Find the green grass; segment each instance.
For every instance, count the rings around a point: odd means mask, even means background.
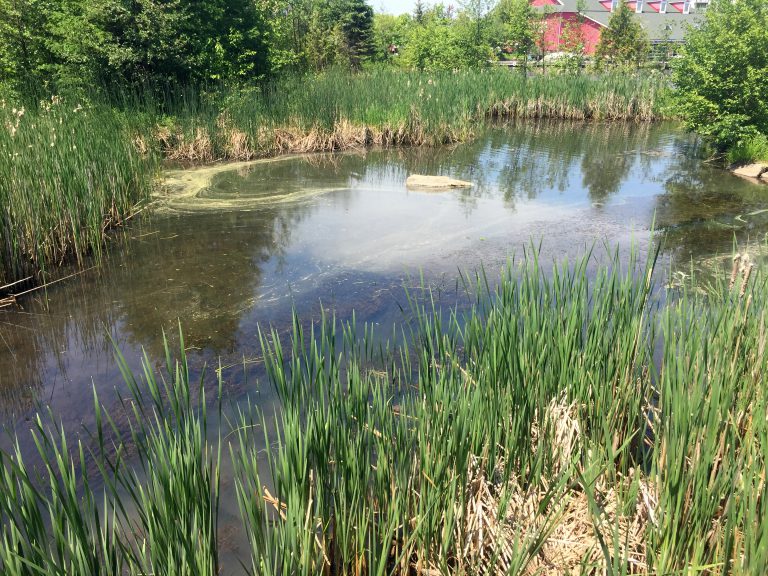
[[[9,104],[0,105],[0,203],[4,208],[0,213],[0,286],[32,276],[37,281],[46,281],[46,269],[71,260],[82,265],[90,255],[99,256],[108,230],[132,215],[148,200],[157,163],[136,149],[129,130],[120,115],[103,106],[82,107],[70,102],[54,99],[33,109],[14,108]]]
[[[744,141],[729,149],[726,153],[726,159],[729,164],[747,164],[755,162],[768,162],[768,135],[759,134]]]
[[[518,73],[496,69],[427,74],[389,69],[377,69],[356,75],[332,71],[309,77],[287,77],[266,85],[260,93],[231,91],[223,98],[204,103],[193,96],[179,103],[165,104],[174,118],[148,139],[160,146],[166,155],[183,160],[246,159],[286,152],[328,151],[370,145],[437,145],[470,139],[485,119],[546,118],[609,121],[614,120],[647,121],[664,117],[668,95],[666,80],[659,76],[604,75],[600,76],[524,76]]]
[[[131,390],[131,434],[125,434],[97,404],[97,472],[85,465],[84,449],[67,450],[62,432],[37,424],[34,430],[48,473],[35,475],[19,452],[3,455],[0,561],[4,574],[212,574],[219,570],[216,531],[219,497],[237,498],[249,546],[240,552],[243,564],[252,574],[532,574],[537,568],[547,573],[758,574],[768,565],[766,458],[768,452],[766,326],[766,276],[751,272],[728,286],[727,278],[703,294],[697,289],[653,297],[653,262],[621,264],[616,255],[592,275],[590,257],[547,269],[534,253],[508,267],[495,289],[480,275],[465,282],[476,303],[467,313],[449,313],[413,302],[417,323],[403,332],[402,344],[386,346],[371,331],[325,319],[307,334],[297,320],[289,343],[270,332],[261,336],[268,378],[280,401],[276,412],[245,404],[234,421],[208,436],[203,385],[192,386],[183,352],[176,364],[168,357],[165,381],[158,380],[146,359],[142,380],[123,369]],[[219,487],[220,447],[226,442],[235,469],[233,484]]]

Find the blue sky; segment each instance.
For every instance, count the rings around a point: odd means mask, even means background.
[[[369,0],[369,3],[376,12],[383,12],[393,14],[400,14],[412,11],[416,0]]]

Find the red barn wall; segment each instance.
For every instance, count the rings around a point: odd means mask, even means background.
[[[584,42],[584,54],[593,55],[599,41],[602,26],[591,20],[584,18],[579,22],[580,16],[573,11],[554,14],[545,15],[546,27],[543,38],[545,50],[549,52],[570,51],[573,47],[573,42]],[[570,43],[568,36],[572,38]]]

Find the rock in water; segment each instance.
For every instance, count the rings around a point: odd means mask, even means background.
[[[763,173],[768,172],[768,165],[760,163],[756,163],[739,167],[732,170],[734,174],[741,176],[752,178],[760,178]]]
[[[452,189],[457,188],[467,188],[472,186],[471,182],[464,181],[442,176],[416,175],[415,174],[408,177],[406,181],[406,186],[412,189],[431,190],[435,191]]]

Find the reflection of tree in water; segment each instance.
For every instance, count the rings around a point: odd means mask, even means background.
[[[159,347],[157,336],[160,327],[172,333],[179,318],[183,321],[186,341],[189,346],[209,349],[218,355],[234,352],[236,346],[238,325],[242,314],[253,306],[262,278],[264,265],[272,258],[281,258],[290,237],[291,230],[304,211],[301,205],[280,206],[266,206],[254,212],[230,212],[183,215],[152,224],[156,233],[145,237],[133,246],[130,264],[115,271],[113,289],[122,308],[123,332],[130,333],[135,341],[146,346],[149,341]]]
[[[4,358],[0,365],[0,414],[7,418],[12,414],[24,412],[32,408],[37,401],[42,385],[40,381],[40,359],[36,345],[37,335],[30,332],[27,319],[18,319],[14,312],[6,310],[0,313],[0,358]]]
[[[67,380],[67,350],[102,361],[113,362],[106,329],[110,328],[121,346],[128,344],[145,348],[153,361],[163,357],[162,329],[167,332],[173,348],[179,319],[183,322],[186,347],[206,349],[211,360],[236,350],[239,321],[243,313],[253,306],[263,276],[265,263],[274,258],[281,259],[293,228],[303,218],[309,207],[305,205],[289,204],[265,207],[257,212],[229,212],[165,216],[157,215],[148,222],[131,228],[127,234],[133,238],[115,248],[99,270],[86,273],[50,291],[48,305],[39,298],[25,300],[25,310],[3,311],[0,317],[0,396],[3,415],[25,412],[37,401],[44,386],[52,386],[51,377]]]
[[[647,125],[643,126],[615,125],[610,131],[606,131],[601,134],[594,132],[582,157],[581,168],[583,186],[588,189],[590,199],[594,202],[603,202],[618,191],[622,183],[627,176],[637,156],[635,151],[637,147],[646,145],[648,132]]]
[[[768,215],[763,213],[752,214],[765,208],[765,187],[734,176],[719,167],[706,163],[703,144],[697,138],[680,139],[675,142],[675,161],[668,171],[669,175],[665,183],[665,193],[656,199],[656,226],[665,233],[665,246],[676,268],[687,268],[691,262],[699,262],[718,254],[730,254],[734,240],[742,245],[751,242],[762,242],[768,229]]]
[[[403,179],[412,172],[447,175],[472,181],[475,186],[461,192],[460,197],[471,210],[475,199],[497,194],[500,190],[508,206],[513,209],[518,198],[534,199],[545,190],[565,191],[576,185],[575,177],[582,176],[581,186],[587,189],[591,200],[601,202],[616,193],[634,166],[645,167],[654,161],[653,152],[667,132],[648,124],[606,124],[547,122],[525,122],[505,127],[493,128],[475,142],[449,148],[400,150],[391,152],[387,161],[400,164],[403,168],[399,177]],[[366,170],[377,169],[370,162]]]

